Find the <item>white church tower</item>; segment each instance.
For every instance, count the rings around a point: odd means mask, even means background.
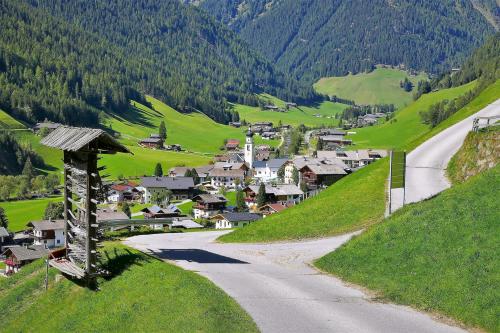
[[[247,164],[248,164],[250,169],[254,168],[253,167],[254,157],[254,150],[253,133],[249,128],[246,135],[246,140],[244,152],[244,159]]]

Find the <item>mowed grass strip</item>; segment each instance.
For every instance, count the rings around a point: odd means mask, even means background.
[[[24,200],[5,202],[0,202],[0,207],[4,208],[6,214],[9,221],[8,230],[16,232],[25,229],[28,222],[42,220],[44,216],[45,209],[49,202],[62,202],[62,197],[52,197],[33,200]]]
[[[413,92],[407,92],[400,87],[400,82],[407,78],[416,86],[418,81],[427,79],[426,74],[420,74],[416,76],[410,76],[407,72],[397,69],[379,67],[370,73],[363,73],[341,77],[329,77],[323,78],[313,85],[317,92],[331,96],[335,95],[342,98],[353,100],[358,104],[394,104],[397,108],[402,107],[411,103]]]
[[[500,263],[498,259],[500,255],[500,209],[497,192],[500,188],[500,166],[492,169],[446,191],[433,199],[405,207],[383,223],[374,226],[339,249],[318,260],[315,264],[321,269],[336,275],[348,281],[365,286],[379,293],[381,297],[397,303],[411,305],[423,310],[442,313],[457,319],[471,326],[478,326],[491,332],[500,332]]]
[[[382,220],[385,209],[385,185],[388,174],[388,159],[384,159],[374,163],[339,181],[318,195],[298,205],[251,224],[219,238],[222,242],[268,242],[282,240],[296,240],[300,239],[330,236],[360,229]]]
[[[24,129],[25,127],[23,124],[12,117],[4,111],[0,109],[0,129]]]
[[[91,291],[65,279],[55,283],[56,270],[50,269],[50,284],[48,293],[43,291],[44,271],[43,261],[23,268],[29,270],[30,266],[36,269],[27,276],[15,276],[9,279],[0,279],[0,304],[4,310],[0,315],[2,326],[2,332],[23,332],[32,331],[35,326],[38,332],[242,332],[258,332],[256,325],[234,300],[208,280],[195,273],[187,271],[116,243],[108,243],[105,249],[105,267],[113,274],[109,280],[100,279],[99,291]],[[4,288],[4,284],[10,285]]]

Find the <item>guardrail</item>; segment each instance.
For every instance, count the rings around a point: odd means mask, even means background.
[[[486,128],[492,126],[496,126],[500,125],[500,123],[497,122],[500,121],[500,115],[496,115],[498,116],[484,117],[478,117],[474,119],[473,124],[472,130],[473,132],[477,132],[481,129]]]

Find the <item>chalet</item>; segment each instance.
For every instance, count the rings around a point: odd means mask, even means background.
[[[365,149],[366,150],[344,151],[340,150],[334,151],[317,151],[317,158],[325,158],[329,159],[334,158],[342,160],[349,168],[354,169],[360,168],[369,164],[388,155],[387,151],[383,150]]]
[[[358,117],[357,122],[358,127],[361,127],[373,125],[377,123],[379,119],[384,118],[386,115],[383,113],[377,113],[375,114],[367,114],[363,116]]]
[[[174,220],[170,226],[168,226],[172,229],[176,228],[185,229],[199,229],[203,228],[203,225],[197,223],[192,220],[188,219],[183,219],[181,220]]]
[[[297,107],[297,103],[291,102],[286,102],[285,105],[286,109],[292,108],[296,108]]]
[[[27,224],[30,229],[30,231],[34,238],[34,245],[42,245],[48,248],[51,248],[64,246],[65,240],[65,225],[64,220],[44,220],[40,221],[32,221]]]
[[[149,137],[151,138],[146,138],[139,141],[139,145],[140,145],[147,148],[159,149],[163,148],[163,143],[164,143],[162,138],[154,136]]]
[[[290,184],[294,183],[293,175],[294,173],[294,169],[299,170],[305,166],[309,164],[330,164],[337,165],[342,168],[347,170],[349,167],[339,159],[332,157],[320,157],[296,156],[293,160],[289,161],[285,164],[284,171],[284,184]],[[298,171],[298,178],[299,184],[301,181],[301,175]]]
[[[172,145],[168,145],[164,148],[167,150],[180,152],[181,150],[182,152],[182,146],[178,144],[170,144]]]
[[[326,136],[321,136],[317,139],[322,141],[324,150],[334,150],[340,147],[343,147],[347,145],[352,145],[352,140],[345,139],[343,135],[324,135]]]
[[[211,181],[211,185],[216,188],[219,188],[223,186],[227,188],[234,188],[238,187],[236,183],[242,184],[244,180],[245,176],[245,171],[242,169],[236,169],[228,168],[230,169],[220,168],[215,168],[210,171],[209,176]],[[238,181],[235,180],[238,179]]]
[[[266,149],[266,150],[255,149],[255,161],[267,161],[270,159],[271,151]]]
[[[215,215],[223,212],[226,208],[227,200],[224,196],[220,195],[206,194],[202,194],[197,196],[192,199],[195,203],[193,207],[193,214],[195,219],[205,218],[209,218]]]
[[[143,212],[145,218],[152,219],[161,218],[178,217],[182,215],[181,211],[177,206],[173,205],[169,205],[168,207],[164,208],[160,207],[156,205],[153,205],[153,206],[142,209],[141,212]]]
[[[229,122],[229,126],[231,126],[237,128],[241,127],[242,126],[241,122]]]
[[[229,151],[233,151],[238,149],[240,144],[240,141],[236,139],[229,139],[225,145],[225,149]]]
[[[136,188],[138,184],[131,182],[125,183],[118,183],[111,186],[107,196],[106,202],[111,203],[120,203],[126,201],[140,201],[142,196],[142,192]]]
[[[330,164],[326,161],[319,161],[315,163],[309,163],[301,168],[299,171],[301,175],[300,177],[301,181],[305,182],[309,189],[316,189],[320,187],[329,186],[351,172],[350,169],[339,166],[338,163]]]
[[[279,111],[279,107],[274,105],[268,104],[270,105],[264,105],[263,108],[265,110],[275,111]]]
[[[250,127],[251,132],[254,133],[260,133],[273,130],[273,126],[272,122],[259,122],[252,124]]]
[[[31,245],[27,246],[17,246],[9,247],[3,254],[6,258],[4,262],[6,266],[6,274],[11,275],[9,274],[17,273],[23,265],[27,264],[35,260],[39,259],[48,255],[49,251],[44,245]]]
[[[265,140],[271,140],[276,138],[278,134],[274,131],[266,131],[261,133],[261,138]]]
[[[280,203],[273,203],[271,204],[267,204],[263,206],[259,209],[260,214],[262,214],[264,218],[265,217],[280,212],[288,208],[287,206]]]
[[[243,170],[246,176],[249,170],[248,166],[243,162],[217,162],[213,164],[213,169],[235,170]]]
[[[218,214],[210,218],[212,219],[210,220],[215,221],[215,229],[225,229],[230,228],[243,227],[253,222],[262,218],[259,214],[249,213],[243,213],[233,212],[229,213]]]
[[[182,200],[191,198],[193,194],[195,186],[194,181],[192,177],[142,177],[141,185],[144,189],[144,203],[151,203],[152,194],[161,193],[161,192],[165,194],[167,190],[171,191],[171,199],[178,200]]]
[[[323,128],[325,129],[321,129],[314,132],[314,136],[318,137],[327,136],[345,136],[347,133],[344,131],[339,129]]]
[[[253,177],[261,182],[268,182],[278,178],[278,172],[281,167],[287,162],[287,158],[280,158],[276,159],[271,159],[267,161],[253,161]]]
[[[59,123],[55,123],[47,121],[49,120],[44,120],[46,121],[38,123],[33,127],[33,131],[36,133],[38,133],[43,129],[49,132],[51,132],[61,126],[61,124]]]
[[[304,192],[297,186],[293,184],[282,184],[278,185],[272,184],[265,184],[266,203],[278,203],[284,205],[291,206],[296,204],[303,200]],[[250,185],[244,189],[245,195],[245,201],[250,208],[256,208],[256,200],[260,186],[258,185]]]
[[[214,169],[214,165],[208,165],[206,166],[196,167],[192,168],[184,167],[175,167],[170,169],[168,175],[171,177],[184,177],[186,174],[188,170],[190,170],[194,169],[198,176],[200,184],[208,180],[210,170]]]

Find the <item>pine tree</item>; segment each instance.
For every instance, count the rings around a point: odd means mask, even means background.
[[[25,163],[22,173],[25,176],[30,180],[34,177],[35,173],[32,163],[30,158],[28,157]]]
[[[157,177],[161,177],[163,176],[163,172],[162,167],[160,163],[157,163],[155,168],[154,175]]]
[[[131,217],[131,212],[130,205],[126,202],[124,202],[122,206],[122,212],[126,214],[130,219]]]
[[[8,228],[8,220],[4,210],[1,206],[0,208],[0,227]]]
[[[259,187],[258,193],[256,198],[257,204],[258,209],[266,204],[266,197],[265,186],[262,182]]]
[[[236,207],[238,212],[242,212],[246,210],[246,205],[244,199],[243,191],[242,190],[238,190],[236,194]]]
[[[167,131],[166,126],[164,121],[162,120],[159,127],[159,134],[160,138],[165,141],[167,138]]]

